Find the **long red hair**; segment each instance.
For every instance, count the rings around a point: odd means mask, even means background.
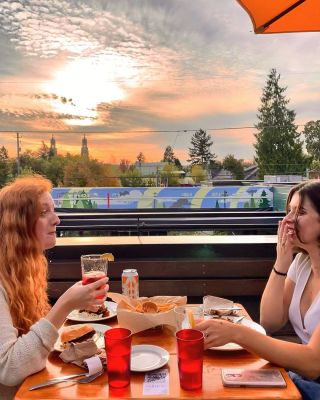
[[[6,291],[8,303],[14,326],[18,329],[19,334],[26,333],[33,324],[47,313],[50,308],[47,293],[47,262],[43,250],[35,232],[36,223],[41,211],[39,201],[39,196],[52,190],[52,184],[47,178],[37,175],[17,179],[12,183],[0,190],[0,230],[1,234],[0,247],[0,283]]]

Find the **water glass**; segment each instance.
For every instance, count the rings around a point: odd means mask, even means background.
[[[82,280],[82,284],[85,285],[96,281],[107,276],[108,266],[108,261],[103,255],[97,254],[92,254],[88,255],[82,255],[81,258]],[[98,296],[97,299],[101,299],[105,296]],[[105,285],[101,287],[101,289],[106,286]]]
[[[204,319],[204,315],[203,308],[199,306],[191,305],[182,305],[180,306],[176,306],[174,309],[175,318],[176,322],[176,326],[177,330],[190,328],[193,329],[197,323]]]
[[[108,381],[110,387],[117,388],[122,388],[128,386],[130,383],[130,370],[131,348],[132,335],[130,330],[123,328],[113,328],[106,331],[104,335],[107,361]]]
[[[194,329],[183,329],[176,332],[178,360],[178,364],[180,383],[181,388],[188,390],[196,390],[202,388],[203,362],[204,340],[204,336],[202,332]]]

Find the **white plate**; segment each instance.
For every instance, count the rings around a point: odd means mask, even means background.
[[[94,340],[98,348],[101,349],[105,347],[104,338],[104,334],[107,330],[111,329],[111,327],[107,325],[96,324],[94,323],[86,324],[86,325],[90,325],[95,329],[96,333],[93,337]],[[59,337],[55,344],[54,345],[54,350],[61,352],[65,349],[63,347],[62,345],[60,336],[62,331],[63,331],[63,328],[59,328]],[[77,325],[81,327],[82,324]]]
[[[151,371],[159,368],[165,365],[169,360],[169,354],[166,350],[161,347],[152,345],[136,345],[132,346],[131,357],[131,371],[140,372]]]
[[[79,310],[75,310],[70,313],[67,317],[67,319],[76,322],[86,322],[99,321],[106,320],[112,318],[117,315],[117,303],[111,301],[107,301],[103,304],[108,308],[109,312],[109,316],[105,317],[101,317],[92,313],[82,312],[80,314]]]
[[[240,323],[239,321],[239,325],[243,325],[255,330],[265,335],[266,335],[266,331],[265,330],[262,326],[255,322],[251,320],[244,318]],[[224,345],[217,347],[212,347],[208,349],[210,350],[221,350],[226,351],[243,350],[243,347],[235,343],[228,343]]]

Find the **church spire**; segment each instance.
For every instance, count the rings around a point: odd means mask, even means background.
[[[87,158],[88,160],[89,156],[89,153],[88,148],[87,139],[85,135],[85,133],[82,140],[81,155],[82,158]]]
[[[50,141],[50,152],[51,156],[56,156],[57,154],[56,141],[52,133],[52,137]]]

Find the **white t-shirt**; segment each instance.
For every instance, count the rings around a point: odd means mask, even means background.
[[[311,272],[311,265],[309,255],[302,253],[297,254],[288,271],[288,276],[295,284],[295,286],[291,302],[289,308],[289,319],[296,333],[304,344],[308,343],[312,334],[317,326],[320,322],[320,294],[318,294],[305,314],[304,320],[302,320],[300,309],[300,302],[302,294],[307,283]]]

